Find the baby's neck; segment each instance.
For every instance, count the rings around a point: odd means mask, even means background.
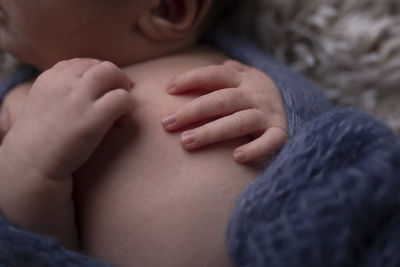
[[[197,45],[188,48],[159,55],[151,56],[144,60],[138,61],[127,61],[127,64],[121,64],[117,65],[123,68],[128,68],[136,66],[138,67],[156,64],[163,63],[171,61],[174,67],[181,65],[185,69],[193,64],[198,65],[194,62],[205,63],[206,65],[215,64],[219,64],[227,57],[218,50],[213,47],[206,45]]]
[[[188,51],[194,51],[198,46],[197,44],[193,44],[193,41],[189,41],[164,44],[155,43],[139,43],[132,45],[132,42],[122,42],[117,45],[109,45],[109,47],[99,48],[97,50],[89,51],[84,51],[80,54],[64,55],[64,56],[60,54],[58,57],[50,57],[41,61],[27,62],[25,63],[29,65],[32,65],[41,71],[44,71],[50,68],[60,61],[73,58],[95,58],[100,60],[109,61],[122,68],[142,63],[156,59],[166,57],[177,54],[184,53]]]
[[[134,81],[142,80],[144,78],[148,78],[153,79],[157,77],[163,76],[171,78],[188,70],[202,67],[204,66],[221,64],[227,57],[219,51],[212,47],[204,45],[198,45],[189,49],[168,55],[137,63],[124,67]]]

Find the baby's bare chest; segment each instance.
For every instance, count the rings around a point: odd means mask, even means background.
[[[139,260],[154,260],[154,249],[159,246],[166,248],[165,258],[159,257],[159,265],[167,260],[174,262],[170,255],[178,255],[182,262],[197,262],[192,255],[200,257],[204,254],[209,254],[216,258],[224,251],[224,238],[228,217],[238,195],[246,185],[256,177],[256,171],[237,164],[232,159],[232,151],[242,140],[236,140],[216,145],[194,152],[187,152],[181,146],[179,141],[181,132],[169,133],[162,128],[161,121],[164,116],[190,101],[195,96],[170,96],[164,90],[167,79],[158,84],[159,79],[143,84],[137,84],[132,93],[137,106],[132,113],[131,118],[113,129],[87,164],[80,169],[75,175],[78,219],[83,247],[89,253],[112,261],[125,259],[131,263]],[[214,227],[204,231],[204,224],[212,216]],[[209,240],[215,240],[214,244],[218,244],[218,249],[207,245]],[[188,251],[183,248],[182,244],[193,249]],[[115,250],[110,249],[110,243],[115,244]],[[188,266],[175,262],[173,266]],[[138,266],[144,266],[142,262],[137,262]],[[122,266],[124,262],[117,262]]]

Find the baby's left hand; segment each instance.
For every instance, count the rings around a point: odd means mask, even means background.
[[[257,136],[254,140],[235,149],[233,154],[236,161],[243,163],[259,159],[281,149],[287,138],[288,124],[283,101],[279,91],[272,80],[265,74],[257,69],[246,66],[236,61],[228,60],[222,65],[211,66],[188,71],[174,78],[167,87],[168,93],[175,94],[185,93],[191,90],[204,91],[208,93],[189,102],[174,113],[166,117],[162,122],[164,128],[168,131],[174,131],[195,122],[216,117],[217,119],[197,128],[181,133],[181,144],[186,150],[191,150],[205,146],[209,144],[242,136],[251,135]]]

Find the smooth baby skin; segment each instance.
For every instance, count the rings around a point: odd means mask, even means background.
[[[255,166],[236,164],[232,158],[232,149],[249,140],[239,139],[214,145],[193,153],[185,151],[179,144],[179,133],[166,133],[159,124],[162,118],[196,96],[171,96],[165,90],[167,82],[173,77],[187,70],[213,64],[220,64],[226,57],[209,49],[195,49],[181,54],[158,59],[130,67],[124,70],[135,83],[135,88],[130,92],[136,104],[132,117],[126,119],[111,131],[92,157],[75,175],[76,203],[82,248],[88,254],[110,262],[119,266],[233,266],[226,251],[225,234],[229,216],[238,196],[245,186],[255,179],[258,171]]]
[[[164,59],[132,67],[126,71],[136,84],[131,97],[137,103],[131,118],[119,123],[117,128],[112,131],[90,161],[76,173],[75,181],[78,222],[84,250],[90,254],[111,262],[118,266],[191,266],[200,265],[222,266],[230,264],[225,248],[225,230],[230,212],[239,193],[256,175],[256,169],[236,165],[231,156],[233,149],[243,143],[238,140],[217,145],[192,154],[186,152],[180,147],[178,134],[170,134],[163,131],[160,124],[162,118],[194,97],[175,97],[167,95],[165,91],[166,83],[175,75],[194,68],[223,62],[224,57],[203,51],[202,53]],[[61,0],[56,6],[51,0],[42,0],[39,6],[35,0],[0,0],[5,15],[1,20],[0,40],[2,47],[22,62],[32,65],[43,71],[49,68],[59,61],[79,57],[108,60],[122,67],[188,49],[194,45],[208,23],[203,23],[211,7],[223,10],[211,0],[189,0],[181,1],[137,0],[127,1]],[[73,134],[69,123],[81,120],[80,115],[68,122],[49,116],[61,125],[61,132]],[[46,140],[47,133],[54,140],[55,132],[45,130],[41,136]],[[35,100],[45,107],[51,102]],[[65,100],[55,98],[62,108]],[[45,204],[55,203],[54,199],[50,197]],[[15,141],[8,148],[18,148]],[[50,110],[41,114],[57,114]],[[71,105],[67,112],[75,109],[75,105]],[[60,89],[58,82],[53,89]],[[61,236],[58,230],[54,236]]]

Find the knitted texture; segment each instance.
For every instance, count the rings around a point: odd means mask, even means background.
[[[295,137],[290,140],[276,160],[261,177],[246,189],[239,201],[230,222],[228,240],[231,253],[239,267],[316,266],[375,266],[400,266],[400,258],[398,254],[400,247],[400,143],[394,134],[384,126],[367,115],[344,109],[336,109],[321,116],[304,126]]]
[[[0,267],[79,267],[104,267],[109,266],[101,263],[97,260],[91,259],[83,255],[65,249],[60,243],[49,237],[43,236],[19,229],[9,224],[5,218],[0,213]]]

